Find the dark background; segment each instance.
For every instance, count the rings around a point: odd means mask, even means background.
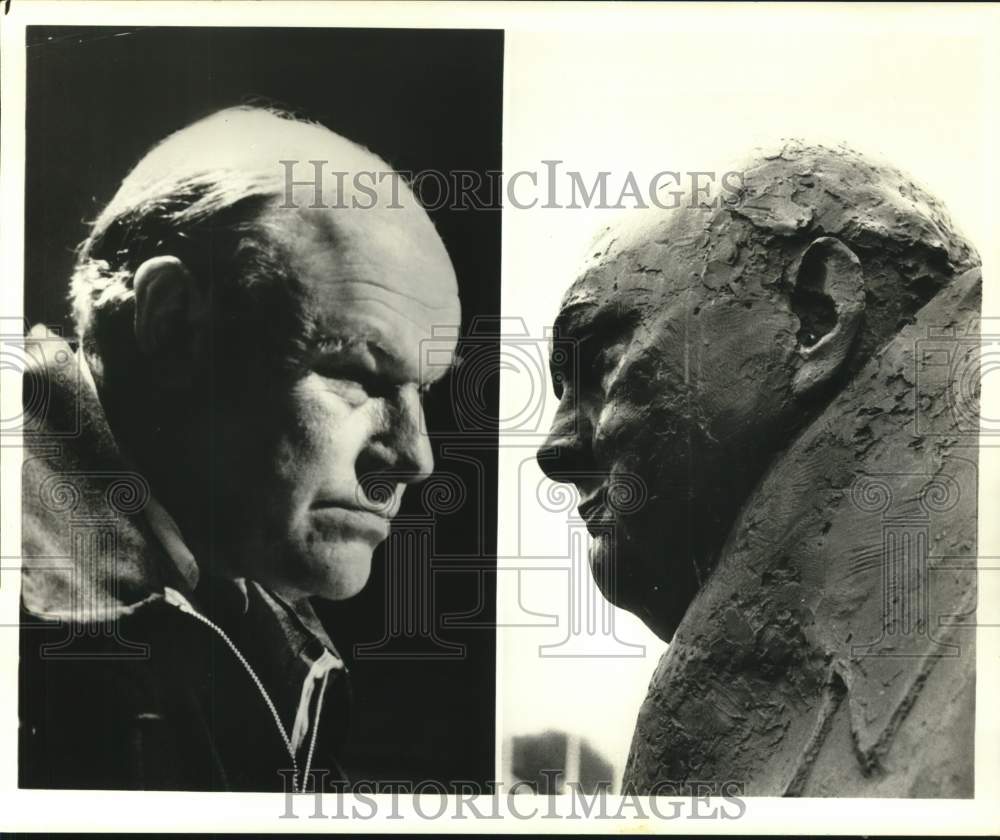
[[[73,334],[66,294],[75,248],[127,172],[160,138],[220,108],[248,101],[279,105],[318,121],[375,152],[398,170],[501,170],[502,32],[494,31],[303,29],[28,27],[25,319]],[[484,781],[494,776],[495,643],[496,423],[498,396],[496,318],[500,310],[500,211],[445,209],[430,213],[456,266],[463,309],[463,336],[475,325],[477,335],[459,347],[477,384],[472,412],[460,410],[461,373],[431,391],[425,404],[441,481],[461,486],[458,504],[436,505],[430,539],[420,548],[409,547],[388,564],[380,550],[367,589],[349,602],[315,604],[352,673],[355,697],[351,742],[342,762],[353,779]],[[427,520],[429,489],[410,489],[399,517],[401,534],[413,522],[418,533]],[[400,603],[387,606],[405,578]],[[420,590],[431,593],[433,600],[411,601]]]

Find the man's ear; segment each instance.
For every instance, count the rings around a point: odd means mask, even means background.
[[[207,287],[199,283],[180,260],[172,256],[157,256],[144,261],[136,271],[133,280],[135,308],[134,327],[136,341],[141,352],[148,357],[171,358],[182,363],[192,360],[197,355],[208,326],[210,314],[210,301]]]
[[[813,241],[803,254],[795,271],[795,287],[791,299],[793,311],[800,321],[797,350],[801,361],[793,380],[793,394],[803,396],[829,381],[848,359],[865,311],[865,299],[862,267],[855,253],[834,237],[822,237]]]

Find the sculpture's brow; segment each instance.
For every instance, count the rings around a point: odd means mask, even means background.
[[[598,308],[596,304],[588,303],[565,308],[559,312],[555,320],[553,329],[557,338],[568,338],[582,340],[593,338],[613,338],[633,325],[636,319],[635,313],[630,314],[618,307]]]

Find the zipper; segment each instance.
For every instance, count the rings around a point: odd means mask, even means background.
[[[292,787],[294,793],[302,793],[310,772],[319,728],[320,714],[329,676],[330,667],[322,674],[316,706],[316,713],[300,788],[299,781],[299,771],[295,749],[273,701],[260,679],[248,661],[226,632],[214,622],[196,610],[182,594],[169,587],[164,587],[164,594],[166,602],[193,617],[213,630],[227,645],[250,677],[270,711],[292,763],[293,773]],[[307,685],[314,680],[307,679]],[[322,656],[316,664],[323,660]]]

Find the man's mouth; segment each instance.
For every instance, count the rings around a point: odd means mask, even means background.
[[[313,515],[327,521],[335,529],[348,533],[357,533],[379,542],[383,540],[388,536],[390,527],[390,518],[382,513],[333,502],[321,501],[312,505],[311,511]]]

